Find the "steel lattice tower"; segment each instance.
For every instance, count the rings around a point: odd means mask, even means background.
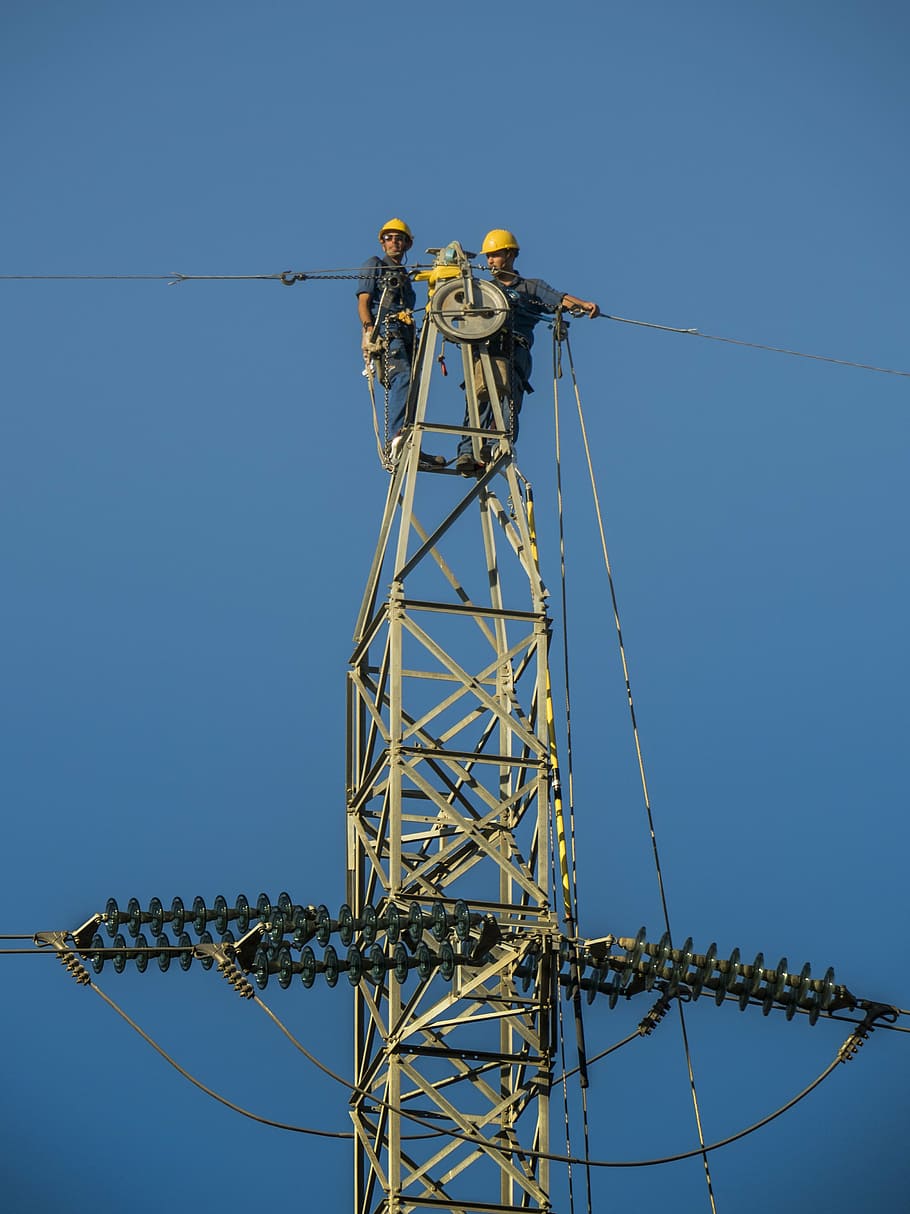
[[[88,970],[160,967],[213,967],[243,999],[261,1003],[253,988],[311,986],[320,973],[331,988],[344,973],[354,996],[354,1214],[404,1214],[425,1210],[492,1213],[551,1210],[549,1104],[562,987],[574,1007],[580,1071],[585,1067],[580,995],[604,996],[610,1007],[650,992],[655,1001],[636,1031],[648,1037],[676,1000],[693,1002],[710,993],[715,1004],[807,1015],[810,1026],[843,1012],[864,1012],[815,1086],[838,1064],[852,1059],[877,1025],[895,1023],[902,1009],[853,995],[828,969],[820,979],[781,958],[771,969],[761,953],[744,963],[737,948],[725,959],[713,943],[697,954],[690,937],[676,947],[667,928],[657,942],[638,934],[587,939],[577,934],[567,862],[549,692],[547,592],[539,573],[528,490],[515,464],[505,404],[496,395],[489,343],[508,315],[508,302],[496,285],[472,277],[469,258],[456,243],[440,252],[430,278],[430,301],[418,348],[407,438],[391,478],[376,549],[356,625],[347,696],[347,899],[334,918],[327,906],[294,901],[289,895],[205,899],[108,903],[75,929],[35,933],[36,948],[53,948],[76,983],[96,989]],[[419,471],[424,436],[466,432],[492,450],[481,477],[468,480]],[[428,414],[431,376],[441,341],[460,348],[469,425],[437,421]],[[481,428],[477,367],[490,390],[493,428]]]
[[[377,959],[374,983],[361,983],[355,993],[355,1214],[383,1211],[550,1209],[548,1168],[535,1153],[548,1151],[548,1111],[559,927],[551,896],[548,797],[551,758],[546,711],[549,620],[521,483],[509,437],[508,403],[497,398],[487,342],[507,315],[507,302],[495,286],[472,278],[469,264],[455,245],[449,279],[433,292],[419,343],[412,395],[414,423],[390,482],[378,543],[357,623],[349,676],[347,741],[348,897],[356,917],[376,905],[386,960]],[[477,481],[420,473],[418,463],[425,434],[462,432],[462,427],[428,422],[427,406],[437,349],[446,339],[461,350],[466,397],[475,450],[483,439],[493,444],[493,460]],[[474,368],[478,361],[490,390],[494,429],[481,431]],[[464,534],[479,524],[481,542]]]

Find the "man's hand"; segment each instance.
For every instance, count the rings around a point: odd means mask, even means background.
[[[379,336],[374,337],[372,328],[366,328],[363,330],[362,343],[362,350],[365,358],[377,357],[382,352],[383,346],[382,340]]]

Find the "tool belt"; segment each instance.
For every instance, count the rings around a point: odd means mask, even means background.
[[[530,350],[530,342],[522,335],[504,328],[490,339],[490,345],[491,353],[510,356],[516,346],[522,347],[526,350]]]

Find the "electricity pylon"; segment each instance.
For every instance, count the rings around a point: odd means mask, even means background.
[[[413,422],[391,479],[376,550],[357,622],[348,686],[348,899],[357,918],[375,903],[388,935],[390,916],[409,923],[395,953],[399,972],[355,993],[355,1211],[549,1209],[548,1112],[559,925],[551,895],[548,797],[551,760],[546,711],[549,618],[510,436],[509,402],[498,397],[488,341],[505,324],[509,305],[495,284],[473,279],[469,262],[456,244],[436,259],[445,279],[433,289],[417,352],[412,398]],[[476,480],[430,477],[418,469],[425,435],[470,432],[477,456],[486,443],[490,461]],[[428,417],[429,387],[441,341],[454,342],[461,352],[469,427],[434,422]],[[475,370],[480,365],[489,393],[493,429],[481,429]],[[408,967],[418,969],[416,986],[408,994],[398,980]],[[427,1129],[445,1125],[455,1136],[427,1136]],[[464,534],[479,525],[480,544]],[[458,952],[447,940],[454,925]]]
[[[284,990],[297,978],[309,989],[319,973],[332,988],[344,973],[354,992],[354,1071],[351,1106],[355,1143],[355,1214],[407,1214],[411,1211],[551,1211],[549,1100],[554,1055],[560,1041],[559,994],[567,986],[580,1018],[580,995],[606,996],[610,1006],[650,991],[658,998],[637,1029],[649,1036],[675,999],[694,1001],[711,992],[716,1003],[805,1014],[811,1024],[846,1010],[864,1012],[834,1060],[848,1062],[878,1022],[896,1021],[902,1010],[854,996],[829,970],[818,980],[807,965],[791,973],[786,957],[766,968],[762,954],[743,964],[737,948],[724,960],[714,944],[695,954],[690,937],[676,948],[669,935],[584,939],[576,933],[557,780],[547,662],[550,627],[529,508],[531,496],[514,462],[507,405],[497,394],[489,343],[509,316],[507,300],[495,284],[473,279],[469,255],[455,243],[438,253],[416,361],[411,425],[391,477],[378,540],[356,624],[347,696],[347,900],[337,913],[280,896],[205,900],[117,904],[112,897],[78,929],[36,933],[35,946],[52,948],[78,984],[95,987],[83,960],[99,975],[108,959],[119,974],[127,967],[214,966],[243,999],[256,1000],[273,975]],[[419,471],[425,435],[464,433],[489,448],[480,476],[467,480]],[[461,350],[468,424],[436,421],[429,412],[431,373],[441,341]],[[489,390],[492,426],[481,426],[477,368]],[[341,957],[331,941],[336,933],[348,953]]]

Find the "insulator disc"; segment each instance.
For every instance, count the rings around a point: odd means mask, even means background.
[[[359,983],[362,977],[364,968],[364,962],[363,955],[359,947],[353,945],[348,949],[347,958],[347,975],[350,985],[356,987]]]
[[[658,944],[657,951],[653,958],[659,976],[664,977],[663,968],[666,961],[670,955],[672,946],[669,932],[665,932],[661,937]]]
[[[175,935],[179,936],[184,930],[186,914],[184,904],[181,898],[176,897],[172,900],[171,909],[171,917],[170,921],[171,929]]]
[[[763,953],[759,952],[756,956],[752,964],[752,974],[749,983],[749,989],[750,995],[755,996],[760,989],[764,974],[763,966],[764,962]]]
[[[471,929],[471,915],[467,905],[464,901],[460,900],[456,902],[454,909],[455,930],[458,939],[463,942],[469,940]]]
[[[676,964],[679,972],[679,981],[685,982],[688,977],[688,972],[693,963],[693,940],[689,936],[685,941],[680,952],[679,958]]]
[[[278,969],[277,974],[279,984],[282,989],[289,989],[294,975],[292,955],[287,945],[283,945],[278,949],[277,960]]]
[[[204,970],[208,971],[212,968],[215,959],[213,955],[209,954],[200,958],[200,964]],[[199,944],[213,944],[213,939],[211,933],[206,930],[199,936]]]
[[[177,943],[182,950],[178,955],[178,962],[180,966],[184,971],[188,971],[192,965],[193,955],[192,941],[188,933],[184,932],[180,936]]]
[[[154,897],[150,900],[149,907],[149,928],[152,936],[158,938],[164,929],[164,910],[160,898]]]
[[[214,922],[214,927],[217,934],[222,935],[227,931],[229,920],[229,910],[226,900],[223,895],[217,895],[213,902]]]
[[[120,915],[118,905],[114,897],[107,900],[105,911],[105,925],[108,935],[112,940],[117,934],[119,929]]]
[[[136,938],[134,958],[137,970],[143,974],[147,969],[149,958],[149,944],[144,934],[140,932]]]
[[[311,946],[307,946],[302,949],[300,962],[301,966],[300,972],[303,985],[308,989],[312,987],[314,982],[317,971],[317,965],[315,955]]]
[[[374,945],[371,949],[369,957],[369,975],[372,982],[378,983],[383,983],[386,973],[386,960],[384,950],[378,945]]]
[[[740,950],[736,947],[728,958],[726,972],[723,976],[724,987],[727,992],[732,990],[739,976],[740,960]]]
[[[374,906],[368,904],[363,908],[360,918],[360,930],[362,943],[366,947],[373,945],[376,939],[378,927],[378,916]]]
[[[600,964],[594,966],[586,991],[586,1001],[588,1005],[592,1004],[599,990],[599,984],[603,977],[603,971]]]
[[[385,913],[385,923],[387,938],[390,944],[396,944],[400,938],[401,928],[401,918],[399,908],[393,904],[389,904]]]
[[[827,1011],[831,1006],[835,998],[835,974],[834,969],[829,967],[824,976],[819,993],[819,1002],[820,1010]]]
[[[809,1011],[808,1018],[810,1026],[814,1026],[819,1018],[820,1008],[817,996],[812,1002],[808,1010]]]
[[[700,996],[708,980],[713,974],[716,965],[717,953],[717,944],[713,941],[709,946],[704,958],[703,964],[699,968],[691,985],[692,999],[697,1000]]]
[[[788,1021],[792,1019],[797,1009],[798,1004],[797,997],[795,992],[791,992],[787,1000],[785,1010],[785,1016]]]
[[[282,891],[277,898],[276,905],[279,912],[288,920],[292,917],[294,909],[294,905],[290,896],[286,891]]]
[[[786,957],[782,957],[778,963],[776,969],[776,976],[772,987],[774,999],[780,1001],[787,983],[788,972],[788,961]]]
[[[424,929],[422,908],[416,903],[412,903],[409,909],[408,918],[407,935],[412,945],[417,946],[421,941]]]
[[[124,971],[127,960],[126,945],[124,937],[118,933],[114,939],[112,947],[116,950],[113,959],[113,965],[116,973],[121,973]]]
[[[803,966],[799,976],[799,982],[797,992],[797,998],[801,1001],[806,997],[811,987],[811,965],[807,962]]]
[[[428,979],[431,975],[433,971],[436,959],[426,944],[422,942],[417,947],[416,956],[418,973],[421,979]]]
[[[340,967],[336,950],[332,945],[328,945],[325,949],[324,954],[324,968],[325,980],[330,987],[334,987],[338,981]]]
[[[445,907],[442,903],[438,902],[433,905],[431,915],[431,932],[434,938],[440,943],[447,938],[449,927],[448,918]]]
[[[201,896],[195,896],[193,903],[192,911],[193,917],[193,929],[199,937],[205,931],[208,919],[208,908],[204,900]]]
[[[141,930],[142,918],[142,911],[139,901],[135,898],[131,898],[128,903],[127,912],[127,930],[129,935],[134,939],[138,936]]]
[[[257,899],[256,908],[256,915],[260,922],[267,922],[271,921],[272,915],[272,905],[269,896],[261,892]]]
[[[687,977],[692,954],[692,938],[688,937],[681,950],[677,950],[677,955],[670,974],[666,993],[668,997],[675,997],[683,980]]]
[[[338,923],[339,937],[343,946],[348,947],[352,944],[355,932],[355,921],[353,912],[351,906],[345,903],[341,905],[338,915]]]
[[[171,946],[171,942],[167,934],[162,932],[157,939],[156,943],[161,949],[157,956],[157,961],[159,968],[162,972],[167,972],[170,966],[172,955],[170,951]]]
[[[643,925],[636,935],[632,949],[627,954],[626,960],[630,966],[635,967],[641,959],[644,946],[646,939],[646,929]]]
[[[99,950],[105,947],[103,936],[99,933],[95,933],[91,942],[91,948],[90,961],[93,971],[97,974],[102,972],[105,959]]]
[[[260,945],[257,949],[253,959],[252,972],[253,977],[259,989],[265,990],[269,981],[270,969],[268,951],[265,947]]]
[[[749,1003],[751,992],[751,982],[744,979],[740,985],[740,989],[738,993],[738,1003],[740,1010],[745,1010]]]
[[[451,944],[448,940],[443,940],[440,945],[439,952],[439,964],[440,972],[444,980],[449,981],[454,977],[456,966],[455,952]]]
[[[320,905],[317,909],[315,922],[316,938],[321,947],[328,946],[333,928],[330,912],[325,905]]]
[[[235,937],[233,931],[229,928],[222,933],[219,941],[223,944],[235,944]]]
[[[640,977],[636,969],[631,967],[627,967],[619,971],[619,980],[620,990],[624,992],[631,987],[636,978]],[[611,967],[605,961],[604,972],[604,980],[608,978]]]
[[[611,1009],[615,1008],[621,991],[620,980],[620,974],[614,973],[605,986],[605,992],[608,997],[608,1002]]]
[[[243,894],[239,894],[235,901],[235,905],[237,913],[237,929],[241,936],[246,934],[249,928],[250,922],[250,907],[247,897]]]
[[[397,982],[401,985],[406,981],[408,975],[409,965],[409,957],[405,946],[400,942],[396,944],[393,955],[394,971]]]

